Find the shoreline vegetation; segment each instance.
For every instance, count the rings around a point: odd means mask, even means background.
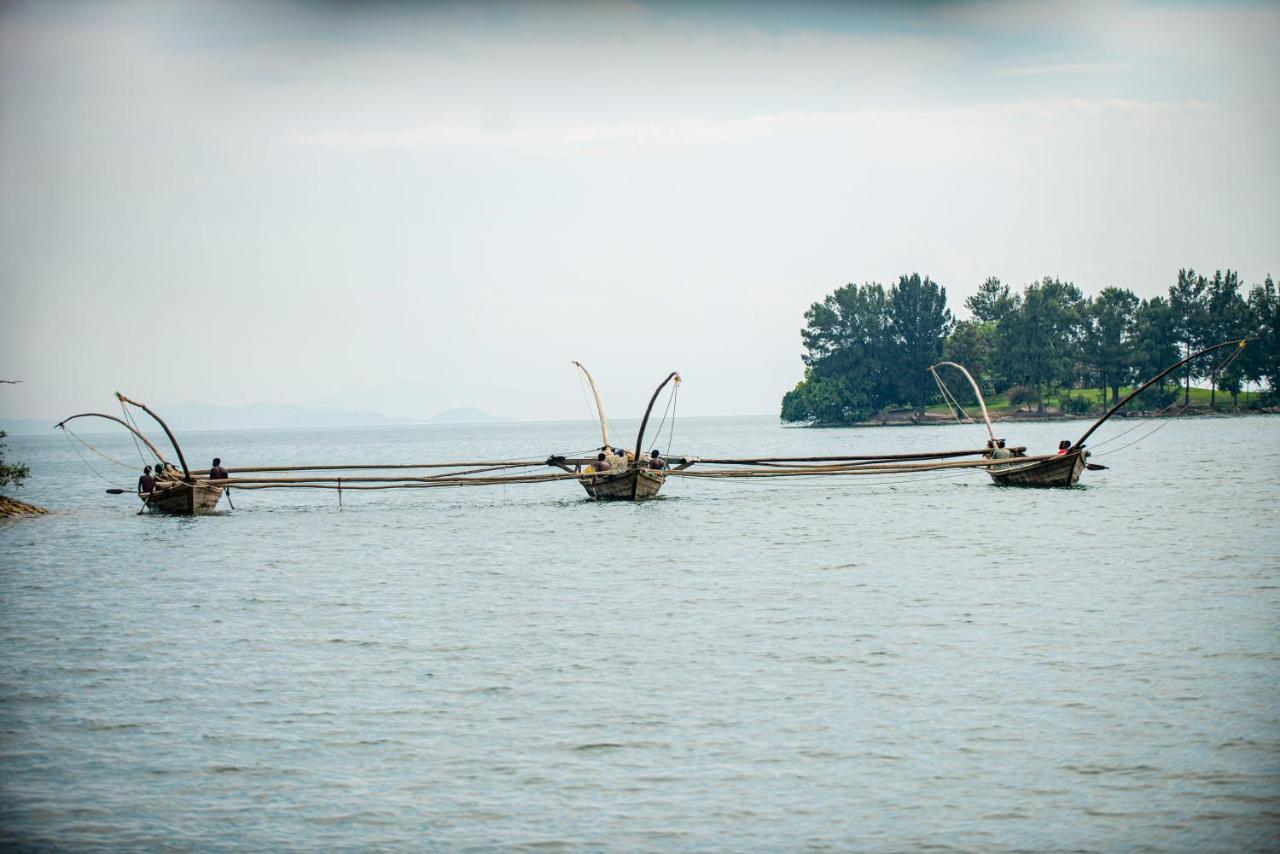
[[[4,456],[5,444],[3,440],[8,436],[4,431],[0,431],[0,487],[11,486],[20,487],[30,473],[29,467],[23,464],[6,462]],[[47,513],[44,509],[0,494],[0,518],[5,518],[40,515]]]
[[[965,366],[974,377],[995,418],[1082,418],[1102,413],[1138,383],[1192,353],[1223,341],[1252,338],[1248,345],[1192,362],[1134,399],[1131,411],[1159,414],[1268,409],[1280,403],[1280,292],[1272,278],[1246,289],[1235,270],[1217,271],[1211,278],[1183,268],[1166,294],[1142,300],[1125,288],[1109,287],[1090,297],[1074,284],[1050,277],[1028,284],[1018,293],[992,276],[964,304],[973,319],[956,321],[947,304],[946,289],[921,274],[904,275],[888,288],[876,282],[844,285],[808,309],[802,331],[804,377],[782,400],[780,416],[784,423],[813,426],[860,425],[954,420],[945,401],[949,395],[965,410],[978,405],[969,383],[931,374],[931,367],[946,360]]]
[[[784,422],[784,426],[803,429],[865,428],[891,426],[935,426],[953,424],[982,424],[981,415],[977,412],[970,412],[968,420],[957,421],[955,417],[944,410],[940,411],[931,408],[922,414],[909,409],[894,410],[882,413],[873,418],[857,422],[818,422],[798,424]],[[1190,418],[1200,417],[1213,418],[1228,418],[1280,414],[1280,406],[1268,406],[1249,409],[1233,409],[1220,407],[1213,410],[1193,406],[1188,409],[1168,412],[1147,410],[1120,412],[1112,417],[1125,419]],[[1090,414],[1066,413],[1051,407],[1044,410],[989,412],[992,423],[1029,423],[1089,420]]]
[[[1211,393],[1209,389],[1191,388],[1188,406],[1175,405],[1164,409],[1141,409],[1123,410],[1114,417],[1128,418],[1219,417],[1280,413],[1280,406],[1266,394],[1255,392],[1241,392],[1239,406],[1233,406],[1229,398],[1219,398],[1211,410],[1210,403]],[[1046,404],[1043,409],[1013,405],[1006,392],[986,401],[992,422],[1029,422],[1083,420],[1098,416],[1106,412],[1097,389],[1072,390],[1071,400],[1091,403],[1088,409],[1078,405],[1058,406]],[[929,405],[922,413],[909,408],[888,409],[859,422],[814,423],[795,426],[810,426],[815,428],[920,425],[934,425],[956,423],[958,413],[953,414],[944,404]],[[966,405],[967,422],[961,417],[961,423],[981,423],[981,411],[975,406],[971,409]],[[1122,397],[1134,387],[1120,387]]]

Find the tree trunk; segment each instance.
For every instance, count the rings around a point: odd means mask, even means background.
[[[1189,404],[1189,394],[1191,369],[1189,365],[1186,369],[1186,375],[1184,397],[1184,408]],[[1190,355],[1189,345],[1185,351],[1185,355]]]

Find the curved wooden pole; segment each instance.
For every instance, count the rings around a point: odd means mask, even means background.
[[[571,363],[576,366],[586,378],[590,386],[595,402],[598,416],[600,423],[603,445],[611,448],[609,440],[607,420],[604,409],[603,404],[596,385],[592,376],[585,366],[575,360]]]
[[[130,399],[117,391],[116,396],[123,403],[129,403],[141,409],[153,418],[164,430],[178,456],[184,475],[184,481],[192,482],[190,471],[180,446],[169,427],[156,413],[146,406]]]
[[[968,370],[963,366],[957,363],[949,361],[944,361],[931,366],[929,370],[933,373],[937,367],[944,366],[950,366],[955,368],[961,372],[968,381],[972,388],[980,405],[981,409],[991,440],[994,442],[995,438],[991,420],[983,396],[977,383]]]
[[[1131,392],[1118,402],[1093,424],[1076,442],[1070,450],[1074,451],[1080,449],[1088,437],[1107,420],[1135,397],[1174,371],[1191,361],[1223,347],[1234,345],[1243,348],[1251,338],[1231,340],[1214,345],[1193,353],[1169,367]]]
[[[636,442],[635,451],[637,464],[639,464],[643,451],[643,438],[650,415],[658,397],[662,389],[670,382],[674,379],[677,384],[681,381],[678,372],[672,371],[657,388],[653,394],[646,410],[640,426]]]
[[[71,420],[84,417],[98,417],[113,421],[123,426],[141,440],[149,448],[159,461],[166,465],[170,465],[148,437],[120,418],[107,414],[90,412],[73,415],[56,424],[56,428],[65,429],[64,425]]]

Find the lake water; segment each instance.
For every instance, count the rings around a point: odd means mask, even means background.
[[[1280,844],[1280,419],[1264,417],[1111,423],[1093,438],[1099,454],[1166,425],[1069,490],[1003,490],[981,473],[788,481],[668,481],[661,499],[637,505],[591,502],[576,484],[354,493],[294,491],[232,493],[237,510],[196,520],[136,514],[136,498],[103,494],[108,485],[131,488],[137,474],[93,458],[112,483],[96,479],[61,437],[6,440],[36,474],[17,496],[57,510],[48,518],[0,522],[0,844],[58,848],[775,850],[827,846],[844,849],[1266,849]],[[192,463],[363,462],[543,456],[599,444],[586,422],[345,430],[194,433],[182,437]],[[984,435],[974,426],[799,431],[762,419],[681,419],[672,450],[702,455],[797,454],[977,447]],[[1041,453],[1082,432],[1085,423],[1003,424],[1002,434]],[[138,460],[128,437],[91,437],[108,455]]]

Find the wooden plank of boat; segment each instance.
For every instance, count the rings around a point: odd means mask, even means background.
[[[589,496],[601,500],[623,500],[628,501],[649,499],[657,495],[665,481],[665,472],[651,469],[633,467],[624,471],[599,474],[589,474],[581,476],[579,480]]]
[[[1086,465],[1085,459],[1089,454],[1088,450],[1078,449],[1051,459],[1022,463],[1012,462],[1007,465],[989,467],[988,472],[995,483],[1002,486],[1058,487],[1075,485]]]
[[[179,482],[162,482],[146,501],[146,508],[159,512],[176,515],[199,515],[212,513],[224,491],[223,487],[201,482],[191,484]]]

